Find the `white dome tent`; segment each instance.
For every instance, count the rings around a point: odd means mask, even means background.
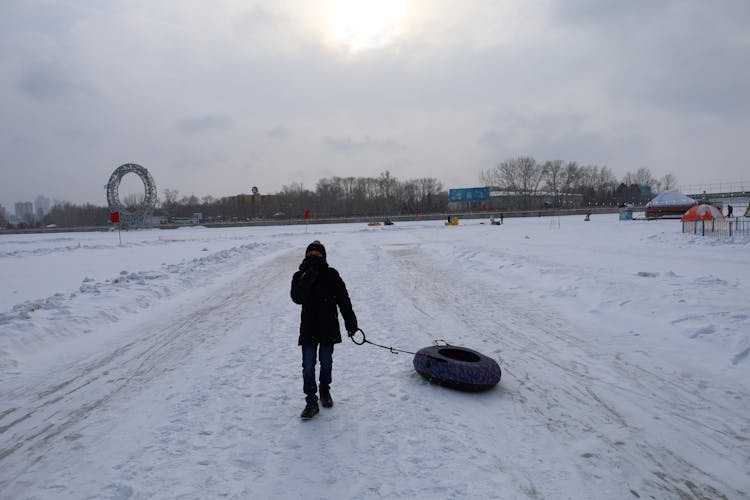
[[[697,204],[696,200],[678,191],[666,191],[661,193],[647,203],[645,213],[646,219],[663,218],[681,218],[683,214],[693,206]]]

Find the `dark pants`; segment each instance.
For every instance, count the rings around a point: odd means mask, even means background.
[[[303,383],[303,389],[306,396],[306,403],[310,404],[317,403],[318,399],[317,394],[317,388],[315,377],[316,359],[319,354],[320,366],[320,372],[319,381],[321,390],[328,390],[332,379],[332,369],[334,344],[302,344],[302,351]]]

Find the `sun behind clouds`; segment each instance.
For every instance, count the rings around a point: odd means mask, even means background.
[[[325,16],[327,42],[351,55],[370,50],[392,47],[405,32],[405,25],[407,10],[407,2],[403,0],[333,0],[328,4]]]

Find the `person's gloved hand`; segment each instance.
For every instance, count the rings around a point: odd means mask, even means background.
[[[315,269],[319,269],[322,265],[325,260],[321,257],[311,255],[305,257],[300,267],[301,270]]]
[[[353,337],[357,332],[359,330],[357,326],[353,326],[355,327],[351,329],[348,329],[348,335],[349,337]]]

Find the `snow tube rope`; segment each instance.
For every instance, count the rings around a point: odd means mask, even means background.
[[[367,340],[364,330],[358,328],[350,337],[356,345],[362,345],[366,343],[388,350],[393,354],[404,353],[409,354],[416,355],[417,353],[379,344]],[[446,347],[451,346],[445,340],[439,339],[434,341],[436,346],[441,346]],[[357,332],[362,333],[362,340],[358,342],[355,338]]]

